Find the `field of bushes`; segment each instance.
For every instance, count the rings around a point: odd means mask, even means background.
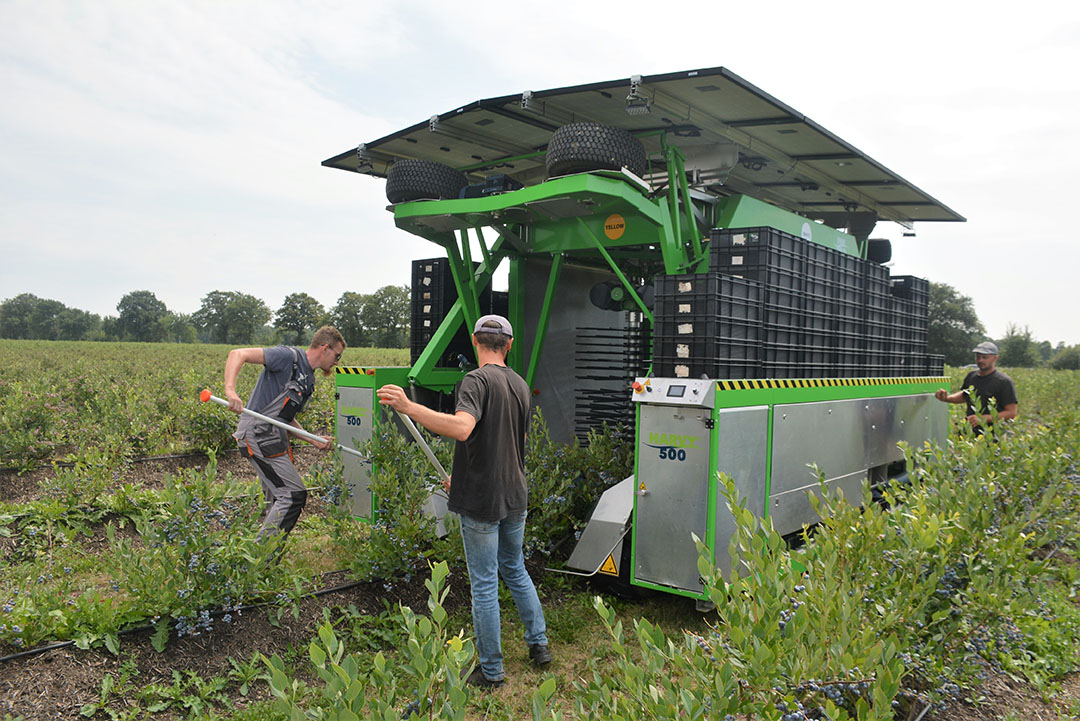
[[[0,713],[20,717],[287,719],[330,718],[892,719],[1075,718],[1080,709],[1076,671],[1080,656],[1080,566],[1075,553],[1080,517],[1080,372],[1015,370],[1022,417],[1003,432],[978,438],[963,432],[959,417],[948,448],[910,448],[911,484],[890,489],[883,504],[831,497],[818,499],[825,520],[795,549],[732,500],[740,530],[731,547],[742,573],[725,580],[702,568],[717,610],[699,615],[684,598],[603,596],[584,581],[544,570],[564,559],[597,493],[629,472],[632,451],[611,432],[570,447],[549,443],[540,417],[530,430],[528,464],[532,497],[526,549],[546,607],[556,663],[544,673],[529,669],[509,598],[503,600],[509,684],[482,694],[460,684],[459,672],[473,663],[465,570],[457,534],[439,539],[419,508],[433,479],[417,449],[390,433],[369,448],[381,470],[374,482],[385,513],[376,526],[357,524],[334,503],[344,491],[333,456],[306,450],[297,456],[313,498],[283,550],[254,544],[263,499],[256,478],[230,448],[234,416],[197,400],[201,387],[219,390],[226,347],[0,341],[0,677]],[[303,423],[317,433],[331,430],[333,378],[325,378]],[[392,365],[407,362],[407,350],[348,349],[343,364]],[[255,381],[250,367],[240,382],[242,396]],[[450,444],[435,442],[437,452],[448,459]]]

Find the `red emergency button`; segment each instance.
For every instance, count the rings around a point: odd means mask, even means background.
[[[635,393],[641,393],[643,390],[643,386],[640,382],[634,381],[632,387]]]

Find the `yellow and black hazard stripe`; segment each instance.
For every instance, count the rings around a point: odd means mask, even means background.
[[[929,383],[948,382],[949,378],[941,377],[909,377],[905,378],[863,378],[779,379],[761,379],[729,380],[717,382],[717,390],[750,390],[773,389],[810,388],[902,385],[921,383]]]
[[[375,375],[375,369],[351,366],[335,366],[335,374],[374,375]]]

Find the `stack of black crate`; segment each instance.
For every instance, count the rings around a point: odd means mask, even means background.
[[[762,298],[760,282],[711,273],[656,276],[653,337],[653,374],[661,377],[746,379],[759,378],[762,372]]]
[[[759,284],[762,303],[761,318],[761,371],[763,377],[778,378],[809,377],[809,373],[824,374],[829,362],[830,311],[833,306],[826,267],[816,254],[808,273],[807,243],[802,239],[771,228],[756,228],[713,230],[710,234],[710,268],[723,277],[739,278]]]
[[[910,375],[938,375],[943,374],[944,356],[926,354],[927,343],[929,284],[928,280],[912,276],[892,276],[891,281],[891,290],[893,297],[896,325],[900,329],[898,339],[903,345],[899,350],[906,350],[905,362]]]
[[[864,287],[865,261],[854,256],[836,250],[825,248],[833,266],[832,284],[835,318],[835,330],[832,340],[835,377],[842,378],[866,377],[866,363]]]
[[[890,277],[888,268],[768,227],[714,230],[710,234],[710,274],[657,277],[653,373],[663,376],[732,378],[911,377],[942,373],[943,357],[926,355],[928,281],[910,276]]]
[[[898,333],[896,327],[897,314],[895,314],[888,268],[876,263],[863,261],[864,344],[865,355],[864,364],[864,375],[868,377],[885,377],[897,375],[902,367],[897,360],[896,354],[901,345],[896,339]]]
[[[448,258],[435,258],[412,261],[410,348],[411,363],[415,363],[458,298]],[[476,362],[469,332],[463,326],[457,333],[444,354],[436,362],[436,367],[457,367],[462,356],[468,361]],[[481,292],[479,299],[481,313],[507,314],[508,297],[506,292],[493,292],[489,288]],[[480,264],[474,264],[474,269]]]

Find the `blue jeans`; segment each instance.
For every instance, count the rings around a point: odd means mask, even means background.
[[[463,541],[470,580],[474,629],[478,661],[484,676],[491,681],[505,678],[502,661],[500,614],[498,594],[498,579],[499,573],[513,596],[519,617],[525,629],[524,637],[527,644],[547,644],[545,619],[534,585],[525,568],[522,550],[526,513],[522,512],[496,522],[479,521],[464,515],[460,517]]]

